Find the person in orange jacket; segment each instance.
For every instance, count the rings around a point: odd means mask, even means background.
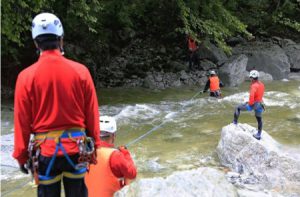
[[[207,92],[208,89],[210,89],[210,96],[213,97],[220,98],[221,96],[221,92],[220,87],[222,87],[224,86],[223,83],[222,83],[214,70],[213,70],[209,72],[208,79],[204,88],[203,92]]]
[[[114,148],[114,144],[116,136],[117,127],[115,118],[108,116],[100,116],[101,136],[102,143],[101,147],[97,149],[97,165],[90,165],[89,170],[85,177],[85,182],[87,186],[88,190],[89,197],[112,197],[116,191],[120,190],[124,186],[130,183],[132,179],[135,179],[137,172],[136,168],[129,152],[125,147],[119,147],[118,149]]]
[[[79,165],[80,152],[79,145],[84,148],[86,144],[80,143],[89,139],[88,135],[94,139],[96,146],[100,146],[100,138],[98,102],[94,84],[88,69],[84,65],[63,57],[63,27],[59,18],[53,14],[49,13],[41,13],[34,18],[31,25],[32,29],[32,37],[40,55],[38,61],[21,72],[18,76],[15,89],[14,110],[14,149],[13,156],[18,162],[22,172],[28,174],[28,167],[33,164],[30,168],[34,173],[35,180],[38,185],[38,197],[52,197],[61,195],[61,180],[64,185],[65,196],[70,197],[83,197],[87,196],[87,190],[84,181],[84,177],[86,170],[85,165]],[[34,137],[34,140],[30,142],[31,133]]]
[[[251,70],[249,76],[251,80],[250,91],[249,101],[236,107],[234,114],[234,118],[233,123],[236,124],[238,123],[238,119],[240,114],[240,111],[250,111],[254,110],[255,111],[255,115],[258,125],[258,129],[257,133],[252,136],[259,140],[261,139],[262,128],[263,124],[262,119],[262,112],[264,111],[263,98],[265,88],[263,83],[262,82],[258,80],[259,74],[260,73],[256,70]]]

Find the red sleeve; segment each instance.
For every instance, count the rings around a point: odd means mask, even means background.
[[[86,124],[86,128],[88,132],[87,135],[91,137],[95,140],[95,143],[96,147],[100,147],[100,135],[99,120],[98,101],[95,88],[93,81],[89,72],[87,70],[87,76],[85,90],[85,110]]]
[[[32,120],[31,107],[31,102],[27,90],[25,86],[26,79],[20,75],[19,75],[16,83],[14,103],[14,149],[13,156],[19,163],[20,164],[25,164],[28,159],[28,145],[30,138]]]
[[[248,103],[250,106],[254,104],[254,98],[256,91],[256,87],[253,85],[251,85],[250,90],[249,102]]]
[[[133,161],[131,157],[129,152],[128,152],[124,154],[117,150],[113,152],[110,158],[110,163],[111,169],[114,175],[119,178],[124,177],[124,178],[133,179],[136,177],[137,171]]]

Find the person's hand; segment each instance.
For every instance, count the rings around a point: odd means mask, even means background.
[[[25,174],[28,174],[28,169],[26,165],[27,164],[19,164],[20,171]]]
[[[126,146],[122,146],[118,147],[119,151],[125,155],[129,154],[129,151],[128,151]]]

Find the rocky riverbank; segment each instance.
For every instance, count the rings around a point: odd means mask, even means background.
[[[229,43],[232,47],[232,55],[228,56],[211,42],[205,41],[200,45],[199,50],[200,66],[195,68],[195,70],[189,70],[185,51],[185,47],[174,46],[174,48],[168,48],[162,45],[155,45],[149,41],[145,40],[137,40],[127,47],[117,56],[113,58],[109,65],[110,70],[105,68],[98,72],[98,79],[105,79],[96,84],[100,87],[112,87],[116,86],[133,87],[142,87],[154,89],[162,89],[170,87],[175,87],[183,85],[202,85],[206,80],[206,74],[208,70],[214,69],[219,71],[221,79],[229,86],[236,86],[243,82],[248,71],[254,68],[262,72],[262,80],[277,80],[286,79],[291,72],[300,72],[300,44],[288,39],[283,39],[276,37],[266,39],[262,39],[250,42],[240,39],[231,40]]]
[[[200,65],[192,70],[189,69],[187,57],[187,50],[183,41],[172,45],[160,44],[148,39],[144,40],[138,39],[133,40],[131,44],[122,49],[119,54],[107,61],[102,65],[98,65],[90,59],[83,59],[81,62],[91,65],[89,68],[94,78],[97,88],[106,87],[141,87],[153,89],[163,89],[171,87],[188,86],[194,85],[203,86],[207,79],[206,75],[208,70],[214,69],[218,71],[221,79],[227,86],[237,86],[246,80],[249,70],[255,68],[260,71],[262,80],[277,80],[288,79],[291,73],[300,73],[300,44],[288,39],[284,39],[277,37],[256,40],[251,42],[247,42],[243,39],[233,38],[228,40],[228,44],[232,46],[232,55],[228,56],[219,48],[208,40],[204,41],[199,47],[199,51]],[[1,94],[2,98],[9,98],[13,96],[13,87],[1,87]]]

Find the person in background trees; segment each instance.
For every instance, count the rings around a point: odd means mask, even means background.
[[[189,35],[187,35],[187,40],[189,56],[189,68],[190,70],[194,70],[195,69],[195,65],[199,68],[200,64],[199,59],[197,52],[198,54],[198,46],[196,41]]]
[[[259,140],[261,139],[262,128],[263,124],[262,119],[262,112],[264,111],[263,98],[265,88],[263,83],[262,82],[258,80],[259,74],[260,73],[256,70],[252,70],[251,72],[250,70],[249,78],[251,79],[250,92],[249,101],[236,107],[234,114],[234,118],[233,122],[236,126],[238,124],[238,120],[240,113],[240,111],[250,111],[254,110],[255,112],[255,116],[258,124],[258,128],[257,133],[252,136]]]
[[[87,170],[86,165],[92,161],[87,156],[95,159],[94,150],[94,140],[96,146],[100,146],[100,138],[98,102],[94,85],[90,74],[87,68],[81,64],[66,58],[63,55],[63,37],[64,33],[62,24],[59,18],[50,13],[40,13],[32,20],[32,37],[40,55],[38,61],[21,72],[18,76],[15,89],[14,112],[14,149],[13,156],[18,162],[22,172],[28,174],[28,166],[26,162],[33,165],[30,168],[33,172],[35,180],[38,185],[38,197],[59,197],[61,194],[61,180],[63,181],[65,197],[87,197],[87,190],[84,181],[84,176]],[[89,145],[89,154],[80,150],[86,150]],[[30,141],[30,134],[34,134],[34,139]]]
[[[223,83],[222,83],[214,70],[210,70],[212,71],[209,71],[208,79],[204,88],[203,92],[207,92],[208,89],[210,89],[210,96],[213,97],[220,98],[221,96],[221,92],[220,87],[222,87],[224,86]]]
[[[129,184],[133,178],[134,180],[137,173],[136,168],[132,159],[129,151],[124,147],[115,148],[114,144],[116,136],[117,127],[115,118],[108,116],[100,116],[101,135],[100,136],[102,141],[101,147],[97,149],[97,165],[90,165],[89,170],[85,177],[85,181],[89,192],[89,197],[112,197],[116,191],[120,190],[124,186]]]

